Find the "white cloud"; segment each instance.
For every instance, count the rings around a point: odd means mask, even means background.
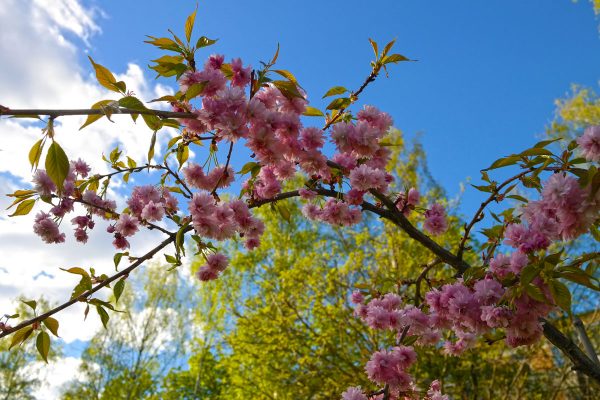
[[[102,11],[85,9],[78,0],[4,0],[0,12],[0,25],[3,33],[0,42],[0,52],[3,56],[0,66],[0,104],[12,108],[85,108],[102,99],[119,98],[98,85],[90,66],[78,64],[78,53],[86,49],[84,45],[93,35],[101,32],[96,18]],[[5,209],[8,204],[6,194],[27,186],[31,176],[31,170],[28,164],[28,152],[33,143],[41,137],[41,127],[27,120],[2,118],[0,122],[0,204],[0,254],[4,255],[0,260],[0,313],[14,310],[14,298],[20,294],[28,298],[44,297],[55,303],[65,302],[78,278],[58,269],[76,266],[88,268],[93,266],[99,273],[113,271],[111,237],[105,233],[106,224],[98,221],[87,245],[83,246],[73,240],[69,220],[65,220],[60,228],[67,234],[67,243],[60,245],[46,245],[32,233],[32,219],[39,206],[27,217],[8,218]],[[56,126],[56,138],[70,158],[81,157],[91,165],[94,172],[102,173],[108,171],[108,166],[101,159],[101,153],[108,154],[115,145],[128,149],[126,154],[141,163],[145,162],[151,133],[141,119],[135,125],[129,116],[114,116],[115,124],[103,119],[81,131],[78,130],[86,117],[58,118]],[[90,315],[87,322],[83,323],[83,305],[78,305],[58,314],[61,335],[66,342],[90,339],[100,326],[97,316]],[[159,97],[171,91],[167,87],[148,82],[140,67],[129,63],[125,72],[115,74],[143,100]],[[133,253],[140,254],[152,247],[159,235],[153,232],[142,232],[131,241]],[[162,132],[163,143],[171,133]]]
[[[75,380],[82,380],[83,378],[78,370],[82,360],[72,357],[63,357],[52,361],[51,369],[41,362],[34,363],[31,367],[33,372],[39,376],[41,381],[41,386],[33,393],[37,398],[47,400],[58,400],[62,390],[66,383]]]

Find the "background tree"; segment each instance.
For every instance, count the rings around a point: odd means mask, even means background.
[[[190,317],[195,305],[194,287],[188,280],[175,273],[166,271],[166,267],[154,264],[137,273],[135,280],[128,279],[126,284],[132,286],[129,290],[125,290],[117,304],[124,312],[114,314],[115,320],[93,338],[82,355],[82,363],[80,370],[84,379],[72,383],[64,394],[63,399],[136,399],[147,398],[159,389],[162,378],[172,368],[180,364],[189,350],[190,339],[194,332]]]

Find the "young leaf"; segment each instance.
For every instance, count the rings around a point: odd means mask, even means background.
[[[302,115],[307,116],[313,116],[320,117],[324,116],[323,112],[316,108],[311,106],[306,106],[306,108]]]
[[[154,156],[154,148],[156,141],[156,137],[157,133],[158,132],[154,131],[151,139],[150,146],[148,153],[148,163],[151,163]]]
[[[287,79],[293,83],[298,86],[298,84],[297,80],[293,74],[289,71],[285,70],[271,70],[274,72],[282,76]]]
[[[369,37],[369,41],[373,49],[375,55],[375,59],[377,60],[379,56],[378,47],[377,43],[373,40],[370,38]]]
[[[13,214],[10,214],[9,217],[16,216],[21,216],[29,214],[33,207],[36,201],[37,200],[31,199],[27,199],[29,200],[24,200],[19,203],[16,209]],[[20,202],[20,199],[16,200]]]
[[[31,300],[27,301],[26,300],[22,300],[22,304],[23,303],[27,305],[35,311],[35,310],[37,306],[37,302],[35,300]]]
[[[350,98],[338,98],[334,100],[327,106],[326,110],[336,110],[343,109],[347,107],[351,104],[351,102]]]
[[[386,56],[381,60],[382,64],[396,63],[404,61],[411,61],[411,60],[404,56],[400,54],[392,54],[388,56]]]
[[[79,129],[80,130],[98,120],[104,116],[105,115],[99,114],[97,115],[89,115],[84,123]],[[110,104],[114,103],[114,100],[102,100],[98,102],[91,106],[91,109],[103,109],[109,105]]]
[[[185,33],[188,44],[190,42],[191,36],[193,29],[194,26],[197,9],[192,13],[192,14],[187,17],[185,24]]]
[[[186,145],[181,145],[177,147],[177,152],[176,156],[179,164],[179,168],[178,169],[180,170],[189,157],[189,147]]]
[[[57,142],[53,142],[49,147],[45,162],[45,166],[47,174],[58,188],[61,189],[69,171],[69,161],[64,151]]]
[[[335,86],[331,88],[321,97],[324,98],[331,96],[343,94],[349,91],[348,89],[342,86]]]
[[[124,289],[125,282],[126,281],[122,279],[118,281],[117,282],[114,286],[113,290],[115,298],[115,302],[116,304],[119,300]]]
[[[198,40],[196,44],[196,48],[200,48],[210,46],[217,42],[219,40],[217,39],[210,39],[204,36],[201,36]]]
[[[51,317],[48,317],[42,321],[45,326],[51,331],[54,336],[59,337],[58,333],[59,323],[57,320]]]
[[[112,73],[108,69],[101,65],[94,62],[94,61],[89,55],[88,57],[94,68],[96,73],[96,77],[99,83],[104,87],[112,91],[117,92],[125,92],[124,84],[120,85],[121,82],[118,84],[115,78]]]
[[[110,318],[106,310],[100,305],[96,305],[96,309],[98,314],[99,314],[101,321],[105,329],[107,329],[107,324]]]
[[[21,329],[14,333],[9,348],[10,349],[16,345],[19,344],[23,343],[30,336],[33,331],[33,327],[32,326],[28,326]]]
[[[43,139],[40,139],[34,144],[30,150],[29,155],[29,160],[32,167],[32,169],[37,169],[42,152],[43,148]]]
[[[560,308],[569,313],[571,312],[571,295],[569,290],[566,285],[561,282],[557,280],[551,280],[549,283],[549,288],[553,298],[555,302]]]
[[[40,355],[45,362],[48,363],[48,362],[47,358],[50,346],[50,339],[49,335],[45,332],[41,331],[38,335],[36,339],[36,347]]]

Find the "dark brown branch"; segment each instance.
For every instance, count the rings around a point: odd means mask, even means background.
[[[0,116],[4,115],[9,116],[22,116],[43,115],[55,118],[62,116],[95,115],[106,115],[106,111],[102,109],[12,109],[0,108]],[[139,114],[144,115],[153,115],[162,118],[189,118],[196,119],[197,115],[186,112],[176,112],[150,109],[142,110],[136,110],[127,108],[115,107],[113,108],[109,107],[111,116],[122,114],[125,115]]]
[[[554,345],[562,351],[564,355],[568,357],[573,364],[573,368],[577,371],[579,371],[592,378],[596,381],[600,383],[600,365],[597,364],[584,353],[574,342],[546,320],[542,319],[543,332],[545,337]]]

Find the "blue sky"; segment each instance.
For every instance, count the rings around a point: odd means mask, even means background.
[[[361,103],[373,104],[390,113],[398,127],[411,137],[420,132],[429,157],[432,173],[452,195],[458,193],[459,183],[470,177],[478,179],[478,171],[499,157],[533,144],[554,115],[554,100],[565,95],[573,83],[596,87],[600,69],[600,44],[597,21],[588,2],[573,3],[569,0],[544,1],[401,1],[371,2],[358,1],[248,2],[200,1],[195,33],[221,39],[210,51],[222,53],[229,57],[241,57],[245,62],[255,65],[271,56],[277,44],[281,45],[279,65],[292,71],[307,90],[313,105],[321,107],[327,104],[319,98],[333,84],[356,88],[368,73],[372,52],[367,40],[370,36],[382,44],[396,37],[396,51],[419,61],[392,66],[389,80],[382,76],[362,97]],[[91,1],[107,14],[98,21],[103,33],[92,37],[90,53],[99,61],[119,71],[129,60],[144,65],[159,54],[151,46],[142,44],[145,35],[163,36],[170,27],[181,33],[184,19],[195,7],[195,1],[183,1],[167,6],[163,1]],[[466,194],[462,211],[468,213],[478,202],[478,194],[472,191]]]

